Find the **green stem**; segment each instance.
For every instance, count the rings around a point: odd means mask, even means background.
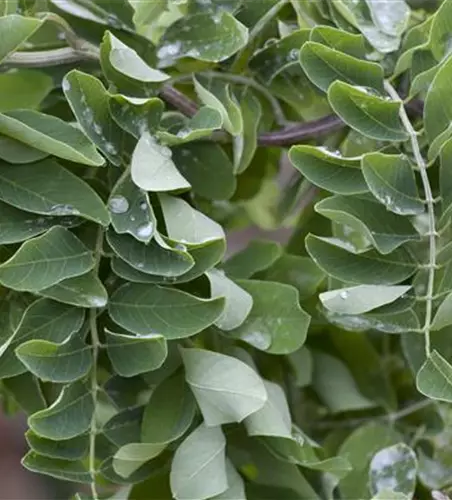
[[[262,85],[257,82],[253,79],[245,76],[230,73],[226,73],[215,71],[205,71],[198,74],[207,78],[223,80],[223,81],[244,86],[249,87],[255,90],[259,93],[268,101],[272,108],[276,123],[282,127],[286,126],[290,123],[286,118],[278,100]],[[172,78],[171,82],[174,83],[186,81],[192,79],[192,75],[182,75],[184,76]]]
[[[425,353],[427,357],[431,354],[431,348],[430,333],[432,321],[435,272],[437,267],[436,260],[436,240],[437,236],[434,205],[435,203],[427,171],[427,166],[425,161],[422,156],[416,132],[411,123],[407,114],[402,100],[392,85],[386,81],[385,84],[385,89],[391,98],[401,102],[400,109],[400,118],[405,129],[409,135],[414,156],[421,178],[425,194],[425,200],[427,207],[427,211],[429,226],[429,230],[428,234],[429,240],[429,259],[427,267],[428,271],[428,277],[426,297],[426,305],[425,320],[423,328],[425,343]]]
[[[278,100],[262,85],[257,82],[253,79],[245,76],[211,71],[203,73],[206,77],[221,79],[228,82],[246,86],[252,88],[258,92],[268,101],[272,108],[276,123],[280,126],[287,126],[289,122],[286,118]]]
[[[93,500],[98,500],[99,496],[97,489],[96,475],[97,471],[96,466],[96,445],[97,429],[96,414],[98,386],[97,373],[97,364],[99,351],[101,343],[100,343],[97,324],[97,308],[91,308],[89,311],[89,322],[91,339],[92,353],[92,361],[93,365],[91,371],[91,390],[94,409],[90,427],[89,438],[89,471],[91,479],[90,483],[91,493]],[[95,272],[98,273],[102,252],[104,233],[103,228],[99,228],[98,231],[95,252]]]
[[[430,399],[426,399],[417,402],[398,411],[377,417],[368,417],[344,420],[342,421],[328,421],[320,422],[314,426],[317,429],[329,429],[348,428],[358,426],[370,422],[380,421],[381,422],[388,421],[393,423],[403,418],[435,404],[435,401]]]

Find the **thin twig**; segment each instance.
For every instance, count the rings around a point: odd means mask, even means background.
[[[160,91],[160,96],[168,103],[188,117],[193,117],[197,112],[199,108],[197,104],[182,93],[180,91],[169,85],[164,85]]]
[[[432,321],[433,309],[434,284],[436,267],[436,240],[437,236],[433,194],[427,172],[427,166],[422,156],[416,132],[412,125],[405,109],[401,104],[399,114],[403,125],[408,134],[410,139],[415,160],[419,170],[425,194],[425,202],[427,206],[427,211],[429,226],[428,236],[429,238],[429,246],[428,277],[425,306],[426,308],[423,330],[425,342],[425,351],[426,357],[429,357],[431,350],[430,333]],[[389,82],[385,82],[385,89],[391,98],[397,101],[402,101],[396,90]]]
[[[91,390],[93,402],[93,413],[91,421],[89,436],[89,466],[91,494],[94,500],[98,500],[99,496],[97,490],[97,485],[96,476],[97,472],[96,463],[96,446],[97,430],[96,413],[98,388],[97,373],[97,363],[100,343],[97,325],[97,318],[98,308],[91,308],[89,311],[89,322],[91,339],[92,357],[91,380]],[[99,268],[102,251],[104,234],[103,228],[99,228],[97,238],[94,256],[95,256],[95,272],[97,273]]]
[[[315,428],[317,429],[348,428],[364,424],[368,422],[383,421],[388,421],[393,423],[401,419],[436,403],[434,400],[426,399],[417,402],[398,411],[384,415],[351,419],[339,421],[326,421],[315,424]]]
[[[295,124],[275,131],[262,133],[258,137],[258,145],[266,147],[282,147],[294,145],[302,141],[313,139],[337,131],[346,126],[337,115],[329,115],[318,119],[307,122]],[[5,63],[12,66],[43,67],[79,62],[83,60],[98,60],[98,54],[94,51],[77,51],[70,47],[45,51],[27,52],[17,52],[8,56]],[[188,117],[194,116],[199,108],[196,103],[172,86],[167,84],[160,91],[160,96],[168,103]],[[406,104],[407,109],[417,114],[422,113],[422,102],[414,100]],[[236,83],[249,84],[250,79],[237,75],[232,75]],[[224,142],[225,134],[216,132],[212,135],[212,139]],[[262,87],[255,83],[254,88],[259,88],[262,92]],[[225,79],[231,79],[231,75],[225,75]]]

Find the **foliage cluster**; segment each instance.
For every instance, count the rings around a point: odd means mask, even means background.
[[[28,415],[28,451],[22,462],[27,469],[80,485],[77,497],[157,500],[370,499],[446,498],[452,483],[452,436],[450,431],[452,392],[452,95],[452,2],[385,0],[0,0],[0,373],[3,408],[9,414],[21,409]],[[226,234],[252,226],[291,233],[287,244],[258,240],[226,260]],[[290,164],[291,180],[281,179]]]

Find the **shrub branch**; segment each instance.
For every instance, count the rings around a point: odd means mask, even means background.
[[[429,227],[428,235],[429,241],[429,259],[427,267],[428,271],[428,277],[426,299],[426,308],[424,325],[422,330],[424,334],[425,342],[425,353],[427,357],[430,355],[431,350],[430,333],[432,321],[432,317],[434,292],[434,285],[436,266],[436,241],[437,235],[435,218],[434,203],[435,203],[427,171],[427,166],[422,156],[416,132],[411,123],[404,106],[400,105],[400,118],[405,129],[409,135],[416,164],[420,174],[425,195],[425,200],[427,207],[427,211]],[[402,101],[402,100],[392,85],[386,81],[385,84],[385,89],[391,98],[397,101]]]

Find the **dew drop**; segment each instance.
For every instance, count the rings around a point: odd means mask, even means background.
[[[165,146],[163,146],[160,151],[161,155],[166,158],[170,158],[172,157],[172,153],[171,149]]]
[[[187,128],[183,128],[177,132],[177,137],[184,139],[185,138],[191,133],[191,129]]]
[[[149,222],[139,226],[137,230],[137,236],[141,238],[148,238],[152,235],[153,231],[153,223]]]
[[[80,211],[74,208],[73,206],[69,205],[62,204],[58,204],[51,207],[50,212],[53,215],[80,215]]]
[[[391,197],[388,195],[387,194],[384,198],[384,203],[387,207],[391,207],[393,202],[392,201]]]
[[[129,203],[127,199],[123,196],[122,195],[118,195],[111,198],[108,203],[110,211],[115,214],[122,214],[126,213],[129,209]]]
[[[62,88],[64,92],[66,92],[70,91],[71,87],[71,86],[67,78],[64,78],[62,82]]]
[[[298,59],[299,51],[298,49],[291,49],[289,53],[289,60],[296,60]]]
[[[94,122],[93,125],[94,130],[96,134],[101,135],[102,133],[102,127],[96,122]]]
[[[180,251],[186,252],[187,250],[187,249],[186,245],[185,245],[181,243],[177,243],[175,246],[175,250],[176,249]]]
[[[105,297],[97,296],[89,296],[88,299],[89,304],[93,307],[94,307],[98,308],[103,307],[107,304],[107,300]]]
[[[143,262],[139,262],[138,264],[137,262],[137,267],[140,269],[144,268],[144,264]]]
[[[108,142],[105,144],[105,148],[108,153],[113,154],[117,154],[118,152],[117,148],[110,142]]]
[[[140,203],[140,209],[144,211],[146,211],[148,207],[147,203],[143,201],[143,202]]]
[[[339,295],[340,295],[340,298],[344,300],[348,298],[349,293],[348,292],[344,290],[345,291],[341,291]]]

